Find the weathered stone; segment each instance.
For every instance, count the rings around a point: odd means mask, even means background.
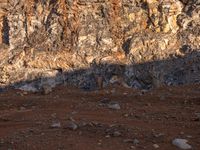
[[[61,0],[53,1],[49,0],[45,1],[41,0],[0,0],[0,86],[8,86],[23,87],[28,82],[34,81],[33,87],[40,91],[46,84],[40,79],[51,78],[55,78],[53,86],[63,83],[79,86],[80,88],[92,90],[112,84],[114,77],[118,77],[117,82],[126,87],[145,88],[158,87],[162,85],[173,85],[200,82],[199,71],[200,27],[200,9],[198,0],[191,1],[183,0],[123,0],[79,0],[69,1]],[[48,71],[59,71],[51,76],[45,76]]]
[[[192,149],[192,146],[187,143],[189,141],[185,139],[174,139],[172,142],[172,144],[176,146],[181,149],[185,150],[190,149]]]

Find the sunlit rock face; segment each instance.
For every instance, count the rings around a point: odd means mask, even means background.
[[[31,85],[41,88],[44,78],[48,78],[49,84],[54,85],[62,83],[75,85],[87,89],[93,89],[110,84],[113,78],[120,84],[130,87],[143,88],[150,88],[155,86],[184,84],[189,83],[195,83],[200,81],[199,72],[199,66],[200,30],[200,0],[195,0],[191,1],[187,0],[0,0],[0,82],[1,86],[5,86],[9,85],[20,86],[31,82]]]

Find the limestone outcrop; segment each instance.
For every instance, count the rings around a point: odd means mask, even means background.
[[[184,84],[193,83],[198,83],[200,80],[199,52],[200,48],[200,0],[97,0],[0,0],[0,83],[1,87],[12,86],[21,88],[30,83],[36,90],[41,89],[44,84],[49,84],[53,86],[63,83],[75,85],[82,88],[89,89],[94,89],[100,86],[105,86],[114,82],[119,82],[123,85],[128,87],[143,88],[150,88],[155,86]]]

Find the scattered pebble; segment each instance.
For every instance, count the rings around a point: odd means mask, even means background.
[[[133,139],[126,139],[122,141],[125,143],[133,143]]]
[[[84,127],[88,125],[86,122],[83,121],[79,123],[79,127]]]
[[[26,109],[25,107],[20,107],[21,112],[22,111]]]
[[[125,143],[131,143],[135,145],[139,144],[139,140],[137,139],[126,139],[122,141]]]
[[[153,133],[153,136],[157,138],[162,137],[165,135],[162,133]]]
[[[133,144],[137,145],[138,143],[139,145],[139,140],[138,139],[134,139],[133,142]]]
[[[181,149],[187,150],[188,149],[192,149],[192,146],[186,143],[189,141],[185,139],[177,139],[179,138],[175,139],[172,141],[172,144],[176,146]]]
[[[103,144],[99,142],[98,145],[102,145]]]
[[[61,123],[59,122],[54,122],[51,124],[51,128],[60,128],[61,127]]]
[[[159,147],[159,145],[157,144],[153,144],[153,147],[156,149],[160,148]]]
[[[136,147],[135,146],[131,146],[130,149],[135,149]]]
[[[192,136],[190,135],[185,136],[188,138],[192,138]]]
[[[200,113],[195,113],[196,116],[195,121],[200,121]]]
[[[106,135],[105,138],[110,138],[111,136],[110,135]]]
[[[124,117],[129,117],[129,114],[124,114]]]
[[[128,95],[128,93],[124,92],[123,95]]]
[[[102,140],[98,140],[98,144],[99,146],[102,145]]]
[[[121,136],[121,132],[117,131],[115,131],[114,133],[113,131],[113,136],[116,137],[117,137]]]
[[[112,102],[108,104],[108,108],[116,110],[120,110],[121,108],[119,104],[115,102]]]
[[[66,123],[68,124],[64,127],[70,129],[71,130],[75,130],[79,127],[78,126],[77,124],[73,122],[68,122],[70,123]]]

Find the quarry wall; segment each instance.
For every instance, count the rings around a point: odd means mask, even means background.
[[[27,83],[31,86],[33,90],[40,90],[44,85],[53,86],[63,83],[77,86],[86,89],[94,89],[118,82],[124,86],[136,88],[143,88],[147,89],[164,85],[175,85],[193,83],[198,83],[200,80],[200,67],[199,63],[200,57],[200,0],[94,0],[0,0],[0,87],[12,86],[27,89]]]

